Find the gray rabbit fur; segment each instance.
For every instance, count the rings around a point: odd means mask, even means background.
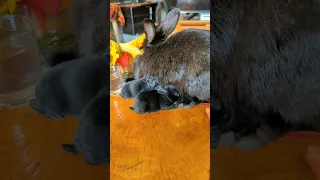
[[[122,88],[121,91],[120,96],[126,99],[134,98],[142,91],[147,91],[156,90],[160,88],[161,87],[157,79],[153,77],[146,76],[142,78],[126,82]]]
[[[320,4],[318,0],[294,0],[290,1],[270,0],[266,1],[252,0],[212,0],[211,5],[211,57],[213,61],[211,65],[213,85],[213,93],[217,94],[223,105],[228,111],[229,120],[218,125],[222,130],[236,133],[240,140],[257,133],[258,129],[267,124],[279,137],[290,130],[320,130],[320,73],[319,69],[320,63],[320,14]],[[215,124],[219,123],[219,118],[210,120]]]
[[[37,97],[29,102],[31,107],[40,113],[52,119],[64,119],[65,115],[70,115],[79,116],[82,110],[91,99],[96,96],[101,89],[109,88],[109,72],[105,69],[109,67],[109,56],[101,54],[97,55],[93,55],[80,58],[74,61],[68,61],[57,65],[47,70],[40,78],[36,86],[35,95]]]
[[[176,33],[169,38],[168,37],[175,28],[180,16],[180,10],[176,8],[169,12],[167,16],[158,28],[156,29],[153,21],[149,19],[144,20],[143,24],[146,35],[146,39],[143,46],[144,54],[136,57],[133,63],[133,67],[135,78],[136,80],[145,76],[149,76],[156,77],[161,85],[172,85],[176,87],[181,94],[185,105],[189,106],[194,99],[205,102],[210,102],[210,35],[209,31],[194,29],[189,29]]]
[[[80,120],[73,144],[62,144],[62,148],[67,151],[76,154],[84,154],[86,163],[93,165],[102,165],[109,164],[110,160],[110,115],[105,111],[109,111],[110,97],[108,89],[104,89],[106,90],[101,91],[98,95],[91,99],[84,109],[80,117]]]
[[[139,114],[145,114],[158,111],[163,110],[175,109],[179,107],[179,102],[181,98],[180,94],[174,86],[170,85],[168,86],[164,86],[162,90],[141,91],[135,98],[134,105],[131,109],[136,111]]]

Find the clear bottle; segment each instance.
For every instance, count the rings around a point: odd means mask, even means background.
[[[34,27],[27,17],[20,15],[5,15],[0,17],[0,107],[14,107],[26,104],[30,99],[34,97],[34,91],[36,83],[42,72],[42,66],[40,53],[35,34]]]
[[[119,65],[114,65],[116,66],[110,66],[110,95],[116,95],[120,93],[121,91],[122,85],[123,87],[123,82],[122,73],[120,68]]]

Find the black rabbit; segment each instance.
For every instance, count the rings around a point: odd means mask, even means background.
[[[231,118],[219,127],[225,131],[233,131],[239,139],[256,134],[264,126],[268,126],[279,136],[288,131],[293,130],[307,129],[320,130],[320,58],[320,4],[318,0],[293,0],[289,1],[273,0],[264,1],[256,0],[212,0],[211,5],[211,57],[213,61],[211,65],[213,84],[212,93],[217,94],[228,111]],[[219,119],[211,119],[215,121]]]
[[[36,98],[30,101],[30,106],[40,113],[52,119],[64,119],[64,115],[71,115],[78,116],[89,101],[102,89],[109,88],[109,79],[110,75],[107,69],[109,66],[109,56],[104,55],[94,55],[88,56],[72,61],[68,61],[57,65],[47,70],[39,80],[36,86],[35,94]]]
[[[173,86],[169,85],[157,90],[146,91],[142,91],[135,97],[134,106],[130,108],[135,111],[139,114],[145,114],[162,110],[167,110],[174,109],[178,108],[180,104],[181,96],[177,89]]]
[[[160,89],[161,87],[157,79],[153,77],[149,77],[147,76],[140,79],[138,79],[126,82],[124,86],[122,87],[121,91],[120,96],[126,99],[134,98],[142,91],[148,91]]]
[[[62,148],[67,151],[76,154],[84,154],[85,160],[88,164],[95,165],[100,165],[109,164],[110,160],[110,118],[109,113],[107,113],[110,102],[110,96],[107,89],[100,92],[96,97],[92,98],[83,111],[81,115],[80,120],[74,142],[73,144],[62,144]]]
[[[162,85],[172,85],[176,87],[181,94],[185,102],[186,106],[195,98],[206,103],[210,101],[210,35],[209,31],[194,29],[189,29],[173,34],[169,39],[168,37],[175,28],[180,16],[180,10],[176,8],[170,11],[165,19],[157,29],[156,29],[153,21],[149,19],[144,20],[143,24],[146,35],[146,39],[143,46],[144,54],[136,57],[133,63],[133,68],[136,80],[145,76],[149,76],[157,78]]]

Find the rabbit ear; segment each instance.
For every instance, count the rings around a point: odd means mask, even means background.
[[[143,22],[144,30],[146,35],[147,41],[148,45],[149,44],[154,40],[156,33],[155,26],[154,22],[150,19],[146,18]]]
[[[168,37],[174,30],[175,29],[180,17],[180,9],[178,8],[174,8],[168,13],[166,17],[161,23],[161,25],[157,28],[157,32],[163,32],[161,33],[165,35],[165,37]]]

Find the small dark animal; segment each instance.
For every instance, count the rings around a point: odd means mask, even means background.
[[[320,73],[319,69],[320,63],[320,22],[314,19],[320,19],[320,4],[318,0],[292,0],[288,1],[274,0],[263,1],[257,0],[212,0],[211,5],[211,57],[213,61],[211,64],[213,84],[213,92],[219,96],[227,110],[230,118],[220,127],[226,131],[231,131],[237,134],[239,140],[257,134],[257,129],[267,125],[280,136],[290,130],[320,130]]]
[[[97,97],[92,98],[83,111],[80,120],[74,142],[73,144],[62,144],[62,148],[67,151],[76,154],[80,153],[85,155],[85,160],[88,164],[95,165],[100,165],[109,164],[110,160],[110,117],[108,111],[110,110],[108,109],[110,102],[109,91],[106,89],[96,96]]]
[[[181,96],[179,92],[174,86],[170,85],[168,86],[164,86],[162,90],[158,91],[157,90],[145,91],[140,92],[135,98],[134,105],[133,109],[132,107],[131,109],[136,111],[139,114],[144,114],[158,111],[163,110],[175,109],[179,107]]]
[[[140,79],[130,81],[126,83],[125,84],[122,88],[121,91],[120,96],[126,99],[134,98],[142,91],[147,91],[156,90],[160,88],[161,87],[157,79],[150,77],[147,76]]]
[[[45,67],[50,68],[51,68],[59,64],[67,61],[74,60],[78,59],[79,56],[76,48],[74,47],[58,47],[60,48],[51,49],[45,52],[44,53],[44,63]]]
[[[93,55],[85,57],[72,61],[67,61],[47,70],[38,81],[35,92],[36,98],[30,101],[30,106],[40,113],[52,119],[64,119],[64,115],[71,115],[78,116],[90,100],[102,89],[109,88],[109,77],[110,75],[107,69],[109,66],[109,57],[104,55]]]
[[[176,8],[168,13],[166,18],[156,30],[153,20],[145,19],[143,23],[146,35],[146,39],[143,46],[144,54],[136,57],[133,63],[133,69],[136,80],[145,76],[149,76],[157,78],[162,85],[172,85],[177,88],[184,100],[183,104],[192,104],[192,99],[195,98],[203,102],[210,102],[210,35],[209,31],[194,29],[189,29],[173,34],[169,39],[168,37],[175,28],[180,16],[180,10]]]

